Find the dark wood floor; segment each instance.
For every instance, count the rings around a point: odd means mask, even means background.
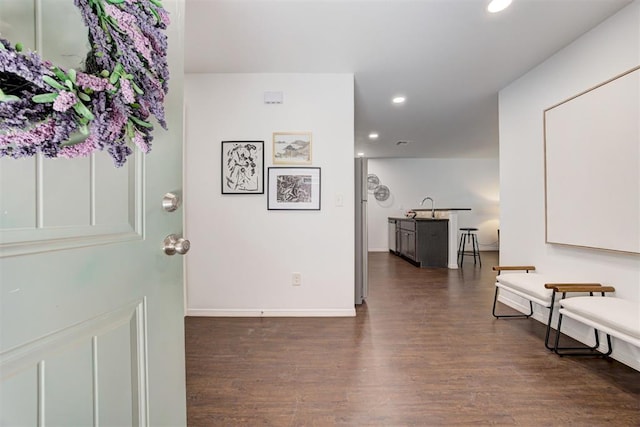
[[[536,320],[495,320],[491,315],[494,275],[490,267],[498,262],[496,253],[483,253],[483,268],[475,267],[470,260],[459,270],[417,268],[388,253],[370,253],[370,295],[366,304],[358,308],[356,318],[186,318],[187,405],[189,426],[432,426],[445,425],[592,426],[640,426],[640,372],[611,360],[559,357],[543,348],[544,327]]]

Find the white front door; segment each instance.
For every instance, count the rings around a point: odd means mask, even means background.
[[[162,249],[163,239],[170,234],[183,234],[183,208],[170,213],[162,209],[162,197],[166,192],[182,193],[183,96],[183,32],[184,0],[163,0],[163,4],[170,14],[169,38],[170,90],[165,106],[169,131],[156,127],[151,154],[130,156],[124,167],[116,169],[107,153],[72,160],[33,158],[14,160],[0,158],[0,426],[177,426],[186,424],[184,356],[183,256],[167,256]],[[76,64],[87,52],[87,34],[73,0],[0,0],[0,36],[38,52],[53,63]]]

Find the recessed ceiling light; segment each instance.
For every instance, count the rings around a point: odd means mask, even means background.
[[[392,101],[395,104],[401,104],[405,102],[406,100],[407,99],[403,96],[397,96],[393,98]]]
[[[358,152],[357,155],[359,157],[363,157],[365,153],[363,152]]]
[[[376,139],[380,136],[378,135],[380,134],[373,132],[371,133],[370,133],[368,137],[370,138],[368,139]]]
[[[499,12],[507,8],[512,2],[512,0],[492,0],[489,4],[487,8],[487,9],[490,13],[494,13]]]

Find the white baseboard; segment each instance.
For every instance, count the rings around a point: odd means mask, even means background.
[[[350,309],[260,309],[187,309],[187,316],[202,317],[354,317],[356,314],[355,307]]]
[[[610,357],[636,370],[640,371],[640,348],[637,348],[625,342],[612,337],[612,342],[613,352]],[[593,345],[593,330],[589,327],[571,319],[563,317],[562,333],[588,345]],[[529,313],[529,305],[527,301],[511,294],[509,294],[501,289],[498,300],[508,306],[523,313]],[[546,325],[548,318],[548,311],[533,303],[534,314],[530,317]],[[601,345],[599,350],[606,352],[606,339],[602,334],[600,340]],[[558,313],[554,310],[553,323],[554,329],[557,325]]]

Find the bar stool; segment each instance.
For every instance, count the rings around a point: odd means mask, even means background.
[[[474,260],[474,266],[476,263],[476,256],[480,266],[482,265],[480,255],[479,246],[476,233],[478,230],[477,228],[469,227],[467,228],[460,228],[459,230],[463,232],[460,237],[458,248],[458,265],[462,266],[464,255],[473,256]],[[472,246],[472,250],[466,252],[466,244],[468,241]]]

